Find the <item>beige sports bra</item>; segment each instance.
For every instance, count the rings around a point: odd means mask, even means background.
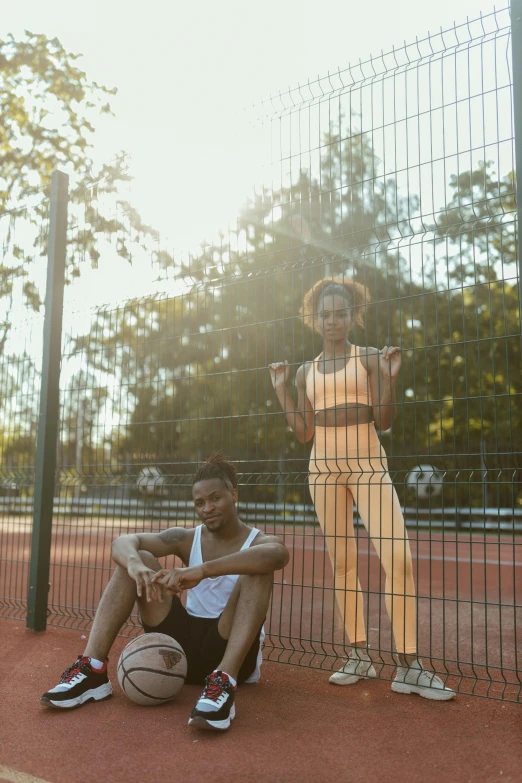
[[[345,367],[336,372],[325,374],[318,371],[319,363],[321,359],[321,355],[314,360],[312,368],[309,372],[306,381],[306,392],[312,406],[315,411],[338,407],[347,404],[372,406],[371,392],[368,374],[361,361],[359,348],[355,344],[352,348],[352,354]]]

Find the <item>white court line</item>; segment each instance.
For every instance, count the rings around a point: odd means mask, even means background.
[[[412,552],[412,558],[418,560],[432,560],[450,562],[454,562],[476,564],[482,565],[487,564],[493,565],[518,567],[522,566],[522,562],[476,559],[469,560],[464,558],[457,558],[450,556],[439,556],[421,555]],[[374,550],[369,552],[363,552],[363,554],[370,554],[374,556],[378,555]]]
[[[418,554],[412,551],[412,558],[415,560],[431,560],[449,562],[454,562],[475,564],[482,565],[486,564],[493,565],[515,567],[522,567],[522,562],[513,561],[474,559],[457,558],[450,556],[428,555]],[[313,549],[327,552],[326,547],[322,546],[320,547],[307,543],[303,548],[308,550]],[[358,554],[367,555],[378,557],[377,552],[373,550],[364,550],[358,549]]]
[[[9,783],[49,783],[47,781],[22,772],[0,765],[0,780],[9,781]]]

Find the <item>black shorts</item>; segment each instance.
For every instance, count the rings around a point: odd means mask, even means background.
[[[178,596],[173,596],[171,610],[165,619],[158,626],[149,626],[142,621],[142,625],[146,633],[163,633],[175,639],[182,647],[187,657],[188,669],[186,683],[202,685],[206,677],[217,668],[225,652],[227,641],[220,636],[218,629],[219,618],[203,618],[191,615],[186,610]],[[247,654],[240,669],[238,679],[239,684],[244,682],[255,672],[260,646],[260,630]]]

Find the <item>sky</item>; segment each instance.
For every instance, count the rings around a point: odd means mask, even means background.
[[[24,29],[59,38],[68,50],[84,55],[79,64],[92,79],[119,90],[112,102],[116,117],[101,121],[95,140],[95,160],[106,160],[124,148],[130,155],[130,170],[133,175],[132,200],[148,223],[157,227],[174,250],[195,250],[204,239],[209,241],[234,218],[254,183],[259,183],[268,153],[266,127],[251,127],[252,108],[271,95],[361,60],[454,24],[491,11],[494,5],[484,0],[440,0],[435,4],[409,0],[393,3],[380,0],[364,3],[300,0],[265,0],[260,5],[230,0],[183,3],[164,0],[92,0],[88,3],[71,0],[27,0],[16,4],[1,0],[0,34],[23,35]]]

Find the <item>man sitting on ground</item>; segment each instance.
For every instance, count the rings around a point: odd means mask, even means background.
[[[187,683],[204,684],[204,690],[192,712],[189,724],[200,728],[226,730],[235,716],[234,700],[237,683],[256,682],[260,678],[261,644],[264,636],[263,625],[272,591],[273,573],[287,564],[289,557],[287,549],[281,541],[243,523],[237,516],[238,481],[235,467],[219,452],[215,452],[197,471],[192,490],[195,509],[203,524],[193,529],[173,528],[157,534],[145,533],[119,536],[112,544],[112,556],[117,565],[100,601],[85,652],[62,676],[58,685],[41,696],[41,702],[49,707],[66,708],[77,707],[90,700],[103,700],[113,693],[107,672],[108,654],[120,629],[129,617],[136,600],[145,632],[160,632],[175,638],[185,651],[188,664]],[[178,556],[186,567],[163,570],[156,557]],[[177,596],[188,589],[186,609]]]

